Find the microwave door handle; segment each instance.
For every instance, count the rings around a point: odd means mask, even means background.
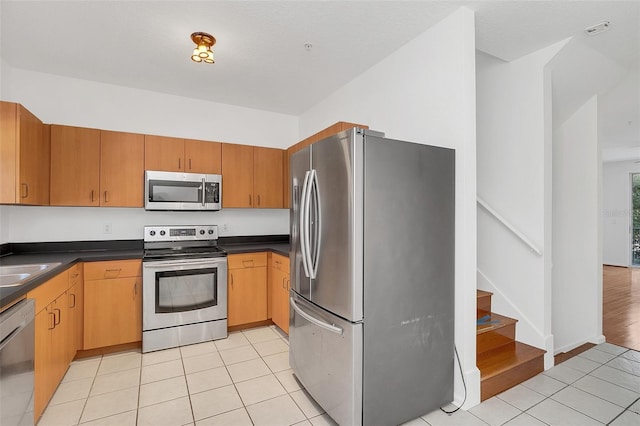
[[[326,322],[316,318],[303,310],[302,308],[298,306],[294,299],[290,296],[290,304],[294,311],[311,323],[317,326],[329,331],[337,334],[342,335],[344,330],[340,327]]]
[[[202,179],[202,201],[202,206],[205,207],[206,202],[206,179],[204,176]]]

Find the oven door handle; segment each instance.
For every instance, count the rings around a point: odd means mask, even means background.
[[[207,265],[216,266],[226,262],[226,260],[217,260],[213,261],[210,259],[199,261],[198,260],[180,261],[151,261],[143,263],[143,268],[161,269],[165,269],[166,267],[181,266],[203,266]]]

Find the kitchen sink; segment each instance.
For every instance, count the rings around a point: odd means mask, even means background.
[[[53,263],[22,265],[0,266],[0,288],[7,287],[14,287],[19,286],[31,279],[45,272],[51,268],[55,268],[61,264],[60,262],[55,262]]]

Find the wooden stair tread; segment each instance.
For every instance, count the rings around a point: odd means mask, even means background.
[[[477,335],[491,331],[514,324],[518,322],[518,320],[491,312],[482,311],[478,311],[480,316],[480,312],[486,312],[485,315],[491,315],[487,324],[481,325],[477,325],[477,329],[476,331]],[[497,323],[491,323],[491,321],[500,321]],[[483,314],[479,317],[485,316]]]
[[[483,353],[479,355],[476,364],[481,373],[481,380],[485,380],[498,375],[541,356],[547,351],[516,341],[511,344]]]
[[[489,297],[493,295],[493,293],[486,291],[477,289],[477,298],[485,297]]]

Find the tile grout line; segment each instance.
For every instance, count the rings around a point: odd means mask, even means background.
[[[635,400],[625,408],[626,409],[619,414],[613,419],[609,422],[608,421],[607,426],[611,424],[612,423],[626,412],[634,412],[629,409],[637,402],[640,401],[640,397],[639,397]]]

